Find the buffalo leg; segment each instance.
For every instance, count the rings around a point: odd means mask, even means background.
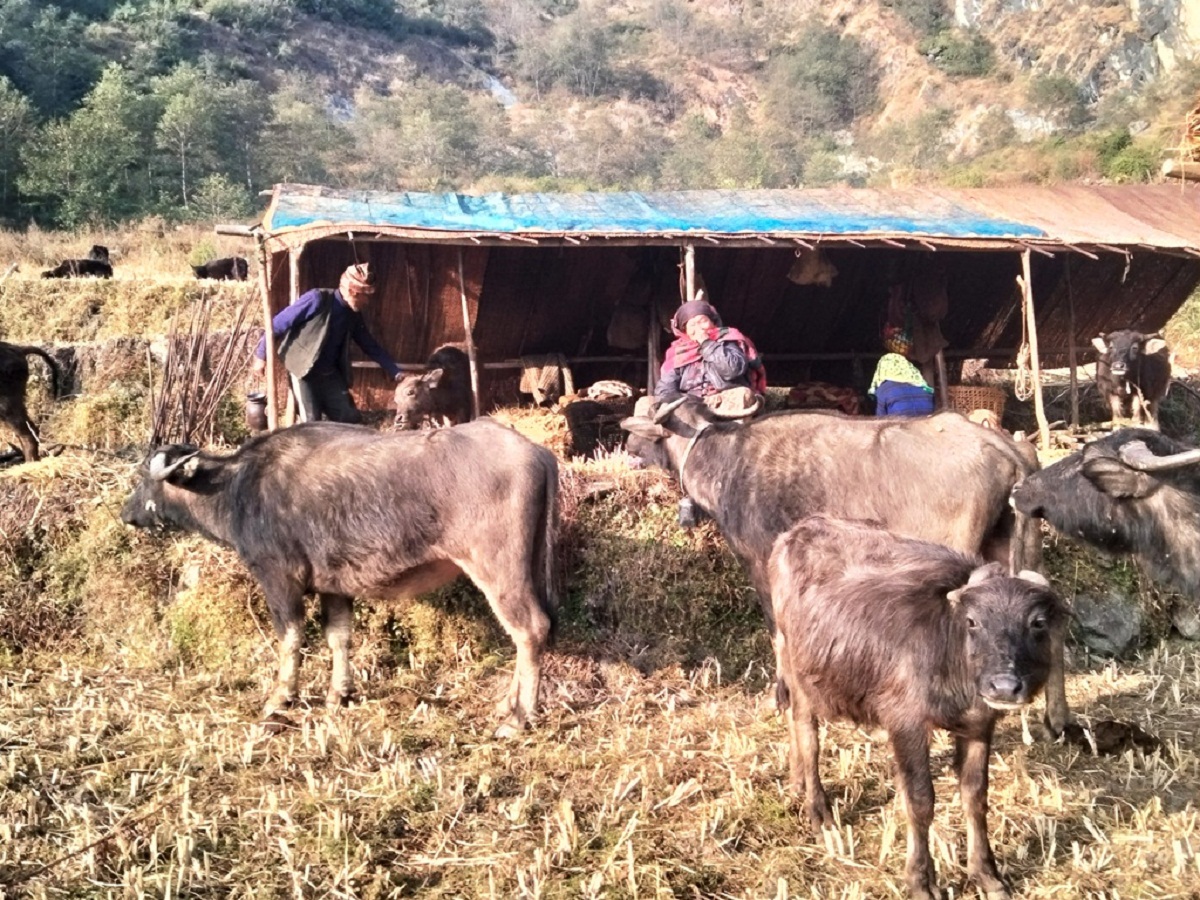
[[[489,565],[463,561],[461,568],[484,593],[494,614],[516,647],[516,661],[511,686],[496,710],[502,721],[495,732],[498,737],[507,737],[520,732],[535,712],[540,685],[542,657],[549,639],[551,624],[543,599],[527,574],[489,572]]]
[[[298,676],[303,639],[304,613],[304,594],[296,585],[276,580],[275,583],[262,582],[274,628],[279,639],[279,667],[275,685],[265,705],[264,715],[268,716],[292,705],[297,697]]]
[[[352,623],[352,600],[349,596],[321,593],[319,597],[323,630],[332,655],[332,667],[330,684],[326,700],[327,707],[334,708],[349,704],[353,699],[353,674],[350,662]]]
[[[25,463],[39,460],[39,439],[35,428],[29,419],[23,402],[18,402],[15,406],[0,410],[3,415],[0,420],[9,425],[15,434],[22,451]]]
[[[967,832],[967,874],[990,900],[1007,900],[1010,896],[1006,886],[998,872],[988,838],[987,827],[989,760],[992,728],[981,738],[956,738],[956,765],[958,770],[959,786]]]
[[[813,713],[809,699],[802,688],[793,682],[788,685],[791,696],[791,704],[789,713],[791,786],[798,796],[801,790],[806,790],[805,807],[809,821],[815,831],[833,824],[833,818],[819,773],[819,734],[817,718]]]
[[[1070,720],[1070,712],[1065,693],[1065,628],[1056,628],[1051,635],[1050,654],[1050,669],[1044,690],[1046,707],[1044,721],[1045,726],[1054,739],[1062,734]]]
[[[908,819],[906,880],[912,900],[937,900],[936,880],[929,844],[929,834],[934,812],[934,795],[932,779],[929,768],[929,734],[923,729],[892,733],[891,738],[897,773]]]

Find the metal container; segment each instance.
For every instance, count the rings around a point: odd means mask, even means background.
[[[245,405],[245,418],[248,429],[253,433],[266,431],[268,427],[267,408],[267,400],[265,392],[258,391],[247,393]]]

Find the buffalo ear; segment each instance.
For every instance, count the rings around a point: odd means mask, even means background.
[[[1118,460],[1108,457],[1096,457],[1083,460],[1081,471],[1103,493],[1116,498],[1140,498],[1150,494],[1155,482],[1150,477],[1127,466]]]
[[[422,379],[430,389],[436,389],[444,374],[444,368],[436,368],[424,374]]]
[[[1144,345],[1144,353],[1148,355],[1154,355],[1166,350],[1168,346],[1166,342],[1161,336],[1155,335],[1147,339]]]
[[[658,441],[668,436],[669,432],[662,426],[643,416],[631,416],[621,420],[620,427],[632,434],[653,441]]]
[[[1101,335],[1092,339],[1092,343],[1096,350],[1102,354],[1108,352],[1108,346],[1104,335]]]

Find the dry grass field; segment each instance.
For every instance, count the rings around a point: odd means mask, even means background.
[[[774,707],[770,645],[744,574],[709,523],[685,531],[676,524],[677,486],[663,473],[631,470],[621,455],[562,462],[561,633],[548,661],[538,722],[517,740],[493,740],[494,706],[511,672],[513,650],[475,590],[461,585],[401,608],[365,603],[358,607],[354,659],[362,703],[337,713],[323,709],[329,656],[311,620],[299,708],[268,728],[258,718],[274,667],[274,644],[261,594],[233,554],[197,538],[130,531],[116,516],[133,480],[146,420],[144,347],[94,364],[83,395],[45,408],[47,438],[69,444],[61,456],[0,471],[0,898],[378,897],[473,898],[903,898],[904,816],[895,799],[887,741],[841,724],[823,729],[823,772],[839,825],[815,835],[786,791],[787,735]],[[1071,646],[1067,694],[1082,724],[1115,720],[1135,724],[1162,741],[1155,753],[1133,746],[1097,757],[1086,745],[1041,740],[1040,708],[1002,720],[993,757],[990,828],[996,857],[1018,896],[1034,898],[1200,898],[1200,646],[1168,635],[1158,611],[1164,599],[1126,563],[1105,561],[1047,534],[1048,566],[1064,593],[1115,580],[1143,596],[1155,625],[1135,658],[1103,661]],[[37,341],[37,321],[61,322],[61,340],[103,341],[137,319],[139,279],[55,288],[58,301],[38,301],[23,272],[6,284],[0,338]],[[948,897],[975,896],[964,877],[965,837],[947,737],[934,744],[936,864]],[[553,412],[508,410],[500,418],[562,452],[564,419]],[[181,310],[198,296],[184,274],[148,298],[178,297]],[[88,296],[109,298],[97,314],[77,315]],[[142,322],[130,333],[149,338],[154,328]]]

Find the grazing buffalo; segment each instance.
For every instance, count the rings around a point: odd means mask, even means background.
[[[237,256],[213,259],[201,265],[193,265],[192,269],[197,279],[232,280],[244,281],[248,278],[249,266],[247,259]]]
[[[972,423],[955,412],[919,418],[848,417],[812,412],[777,412],[744,422],[715,422],[703,403],[687,400],[660,405],[650,416],[636,415],[620,423],[630,434],[626,448],[633,454],[676,473],[684,490],[701,510],[711,516],[747,569],[771,625],[766,565],[776,538],[804,517],[815,514],[876,521],[892,531],[1005,563],[1011,572],[1040,565],[1040,534],[1025,517],[1012,511],[1007,500],[1014,485],[1039,467],[1034,447]],[[1060,645],[1047,695],[1046,727],[1057,736],[1068,720]]]
[[[554,612],[551,572],[557,504],[557,466],[552,453],[488,418],[458,428],[418,433],[379,433],[365,427],[333,423],[307,423],[254,438],[230,456],[211,455],[184,444],[155,451],[142,481],[125,504],[121,519],[137,527],[172,526],[199,533],[235,549],[262,587],[282,649],[278,681],[265,707],[268,715],[295,700],[307,593],[317,593],[334,666],[327,701],[336,706],[352,698],[352,674],[349,662],[352,597],[403,598],[430,591],[465,573],[480,589],[517,648],[513,683],[500,706],[502,735],[522,728],[536,707],[543,653],[550,636]]]
[[[65,259],[57,266],[51,269],[42,271],[41,278],[61,278],[90,277],[111,278],[113,274],[113,268],[110,262],[100,260],[88,259]]]
[[[1113,421],[1131,417],[1137,425],[1158,429],[1158,406],[1168,390],[1171,374],[1170,352],[1168,346],[1159,334],[1146,335],[1132,330],[1119,330],[1094,338],[1093,343],[1100,355],[1097,362],[1096,382],[1102,397],[1109,403]]]
[[[435,350],[428,359],[425,373],[404,375],[397,384],[394,395],[396,409],[395,424],[402,429],[416,429],[426,420],[437,421],[443,419],[453,426],[472,419],[472,399],[469,360],[465,352],[453,345],[443,345]]]
[[[48,353],[37,347],[16,345],[0,342],[0,422],[8,425],[16,434],[26,462],[38,460],[40,439],[36,428],[29,418],[26,405],[26,394],[29,369],[27,356],[38,355],[45,361],[50,371],[52,396],[58,396],[59,370],[56,362]]]
[[[897,780],[908,818],[907,884],[912,898],[938,898],[928,836],[934,810],[934,791],[929,767],[930,729],[942,728],[954,734],[960,792],[967,825],[967,875],[993,900],[1010,897],[990,850],[986,825],[989,757],[995,723],[1001,712],[1026,706],[1048,681],[1055,641],[1060,642],[1066,611],[1043,577],[1028,570],[1009,578],[1001,567],[932,543],[900,537],[872,525],[814,516],[803,520],[777,540],[770,562],[770,590],[778,628],[775,641],[778,668],[791,698],[789,724],[792,789],[802,796],[807,787],[806,811],[814,829],[834,823],[819,775],[817,718],[885,728],[893,749]]]
[[[1013,506],[1022,514],[1047,520],[1057,530],[1110,553],[1132,555],[1153,578],[1193,597],[1200,591],[1200,450],[1147,429],[1123,429],[1088,444],[1081,450],[1024,479],[1012,491]]]

